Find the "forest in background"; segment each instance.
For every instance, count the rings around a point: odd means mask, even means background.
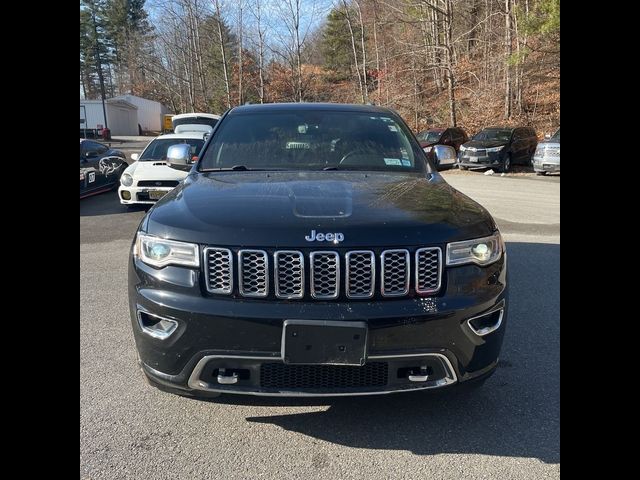
[[[396,109],[414,130],[459,125],[471,133],[490,125],[532,125],[540,135],[554,131],[560,124],[560,0],[150,0],[81,0],[80,7],[80,98],[95,99],[128,93],[162,102],[176,113],[197,111],[221,114],[226,108],[247,103],[296,102],[322,102],[372,103]]]

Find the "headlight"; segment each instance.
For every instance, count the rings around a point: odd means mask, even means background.
[[[131,175],[127,173],[125,173],[121,176],[120,180],[121,184],[126,187],[131,186],[133,183],[133,179]]]
[[[426,146],[428,147],[424,147],[423,150],[425,153],[429,153],[432,149],[432,146]]]
[[[504,144],[503,146],[501,146],[489,148],[486,149],[487,152],[497,152],[503,149],[504,148]]]
[[[197,244],[168,240],[140,233],[138,233],[134,249],[134,255],[145,263],[155,267],[163,267],[170,264],[192,267],[199,267],[199,250]]]
[[[446,263],[449,266],[473,263],[483,266],[493,263],[501,257],[504,247],[500,233],[499,232],[491,236],[472,240],[451,243],[447,244]]]
[[[463,145],[462,144],[459,148],[460,151],[465,151],[467,148]]]

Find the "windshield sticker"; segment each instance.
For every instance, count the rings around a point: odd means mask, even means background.
[[[402,161],[402,165],[406,167],[411,167],[411,161],[409,160],[403,159]]]
[[[386,165],[397,166],[401,166],[401,160],[397,158],[384,158],[384,161]]]
[[[403,159],[409,159],[408,153],[406,149],[405,148],[401,148],[400,151],[401,151],[401,155]]]
[[[389,117],[380,117],[380,119],[386,122],[390,122],[393,120]]]
[[[389,130],[393,132],[397,132],[398,130],[396,126],[394,125],[388,125]]]

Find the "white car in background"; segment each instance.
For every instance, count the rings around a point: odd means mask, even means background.
[[[187,124],[175,126],[175,133],[158,136],[148,144],[140,155],[133,153],[130,158],[136,162],[128,166],[121,175],[118,195],[122,204],[127,205],[153,204],[176,186],[188,175],[188,171],[175,170],[167,165],[167,150],[171,145],[188,144],[191,148],[192,159],[195,161],[207,138],[214,128],[209,125],[199,124]]]
[[[179,127],[187,125],[192,125],[196,124],[201,125],[207,125],[214,127],[218,121],[221,117],[220,115],[205,113],[194,112],[192,113],[187,113],[174,115],[172,118],[172,124],[174,131]]]

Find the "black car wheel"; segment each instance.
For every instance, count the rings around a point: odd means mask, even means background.
[[[507,154],[503,163],[501,170],[501,172],[505,173],[511,170],[511,155],[509,154]]]
[[[463,170],[467,170],[468,168],[468,167],[460,165],[459,164],[459,169],[465,171]]]
[[[545,176],[547,172],[543,171],[539,172],[536,172],[536,175],[541,176]]]

